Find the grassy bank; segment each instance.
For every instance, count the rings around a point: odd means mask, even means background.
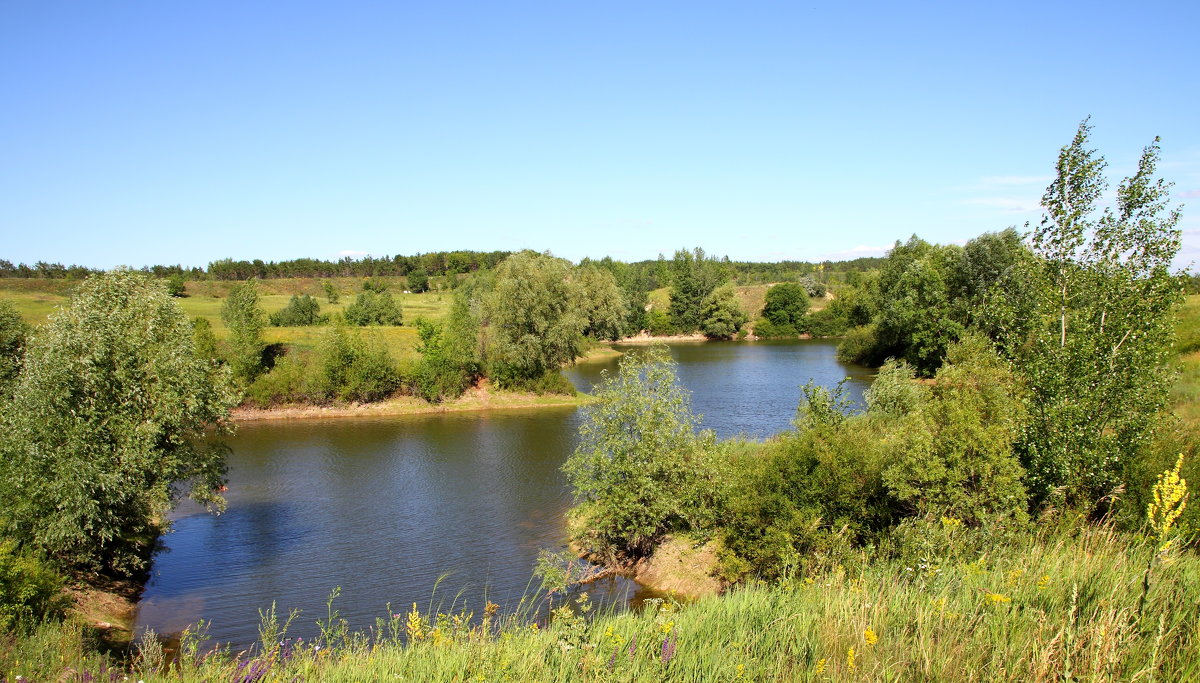
[[[267,642],[247,652],[186,648],[178,669],[166,669],[155,646],[145,646],[128,673],[144,681],[354,681],[377,680],[522,681],[940,680],[1191,680],[1200,675],[1200,560],[1187,553],[1155,567],[1146,604],[1138,609],[1145,568],[1155,550],[1148,542],[1103,527],[1060,522],[1018,547],[997,548],[969,564],[939,564],[936,557],[920,567],[864,559],[860,569],[838,568],[775,586],[753,585],[682,607],[668,603],[638,613],[602,614],[586,620],[577,601],[547,625],[500,615],[442,615],[403,611],[382,617],[370,632],[346,635],[335,615],[301,615],[324,620],[324,637],[314,642],[294,642],[267,624]],[[107,664],[78,645],[82,634],[73,626],[43,628],[31,637],[7,644],[0,656],[0,672],[10,680],[106,680]]]

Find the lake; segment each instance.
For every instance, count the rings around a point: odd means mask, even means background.
[[[137,628],[173,634],[202,619],[209,623],[209,638],[243,647],[257,640],[258,612],[275,602],[281,614],[302,609],[289,634],[308,638],[316,633],[315,620],[324,617],[326,597],[336,585],[343,589],[335,605],[354,629],[364,629],[388,612],[406,612],[414,601],[424,610],[467,607],[479,614],[486,599],[512,610],[538,587],[531,573],[540,548],[559,549],[566,538],[562,519],[572,500],[560,467],[574,448],[580,415],[576,408],[541,409],[368,418],[286,420],[244,424],[230,439],[228,510],[216,517],[189,503],[172,512],[174,531],[165,536],[138,610]],[[847,393],[858,402],[871,378],[870,370],[837,362],[831,341],[675,343],[670,348],[682,384],[691,391],[693,410],[721,437],[763,438],[790,428],[804,383],[810,379],[828,388],[848,376]],[[615,578],[588,587],[594,598],[621,605],[649,595],[629,580]],[[566,374],[581,391],[589,391],[605,371],[616,372],[616,359],[571,367]]]

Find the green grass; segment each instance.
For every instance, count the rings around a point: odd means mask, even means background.
[[[398,281],[391,290],[403,310],[406,326],[364,328],[364,333],[384,344],[396,360],[416,359],[416,329],[410,325],[418,317],[440,319],[447,315],[453,301],[453,292],[430,292],[419,294],[404,294]],[[0,299],[11,301],[26,322],[40,326],[57,307],[68,304],[68,293],[75,283],[62,280],[38,280],[0,279]],[[339,313],[352,303],[357,292],[361,290],[361,280],[354,278],[334,278],[334,282],[342,292],[338,304],[327,303],[320,279],[285,279],[260,282],[260,303],[267,314],[283,309],[293,295],[307,293],[319,299],[322,313]],[[205,318],[211,323],[217,339],[225,339],[227,331],[221,317],[221,309],[230,288],[237,283],[204,281],[187,283],[189,295],[176,300],[187,316]],[[325,328],[319,327],[268,327],[264,332],[264,339],[269,343],[281,343],[303,351],[314,348]]]
[[[867,562],[863,571],[834,570],[773,586],[753,585],[683,606],[667,603],[635,613],[581,615],[579,602],[559,612],[548,627],[519,616],[499,617],[483,627],[479,614],[469,619],[426,613],[382,617],[373,632],[341,637],[334,623],[325,641],[276,647],[282,636],[248,653],[222,652],[184,657],[178,669],[160,674],[153,656],[134,662],[129,675],[145,681],[231,681],[256,665],[269,671],[268,680],[343,681],[419,680],[424,681],[766,681],[1195,680],[1200,674],[1200,559],[1187,552],[1155,566],[1145,610],[1138,609],[1145,567],[1154,550],[1146,541],[1103,527],[1066,525],[1014,548],[998,548],[969,564],[939,564],[936,559],[916,568],[885,561]],[[97,671],[97,660],[52,630],[0,650],[0,674],[53,681],[66,671]]]

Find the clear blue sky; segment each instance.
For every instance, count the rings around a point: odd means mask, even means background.
[[[576,260],[586,256],[639,260],[689,245],[740,260],[818,259],[875,254],[913,233],[937,242],[956,242],[1033,219],[1058,151],[1088,114],[1114,177],[1131,172],[1143,146],[1162,135],[1163,165],[1184,208],[1185,252],[1179,264],[1200,260],[1200,59],[1195,46],[1200,2],[801,3],[607,2],[56,2],[9,0],[0,9],[0,258],[102,266],[174,263],[199,266],[223,257],[277,260],[301,257],[532,248]]]

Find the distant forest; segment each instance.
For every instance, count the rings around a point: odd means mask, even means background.
[[[221,259],[210,263],[206,268],[171,265],[143,266],[140,270],[161,278],[180,276],[192,280],[245,280],[250,279],[408,276],[412,274],[421,274],[432,277],[473,273],[493,269],[514,252],[502,251],[484,252],[457,250],[421,254],[355,258],[347,257],[335,261],[307,258],[279,261]],[[883,258],[860,258],[848,261],[812,263],[801,261],[759,262],[732,261],[726,257],[719,260],[729,274],[742,284],[766,283],[793,280],[805,275],[822,280],[821,274],[828,272],[863,272],[878,268]],[[39,261],[32,265],[0,259],[0,278],[67,279],[82,279],[101,270],[83,266]],[[670,259],[660,254],[658,259],[630,263],[651,285],[666,286],[666,278],[662,276],[669,267]],[[598,261],[583,259],[591,263],[613,262],[608,256]]]

